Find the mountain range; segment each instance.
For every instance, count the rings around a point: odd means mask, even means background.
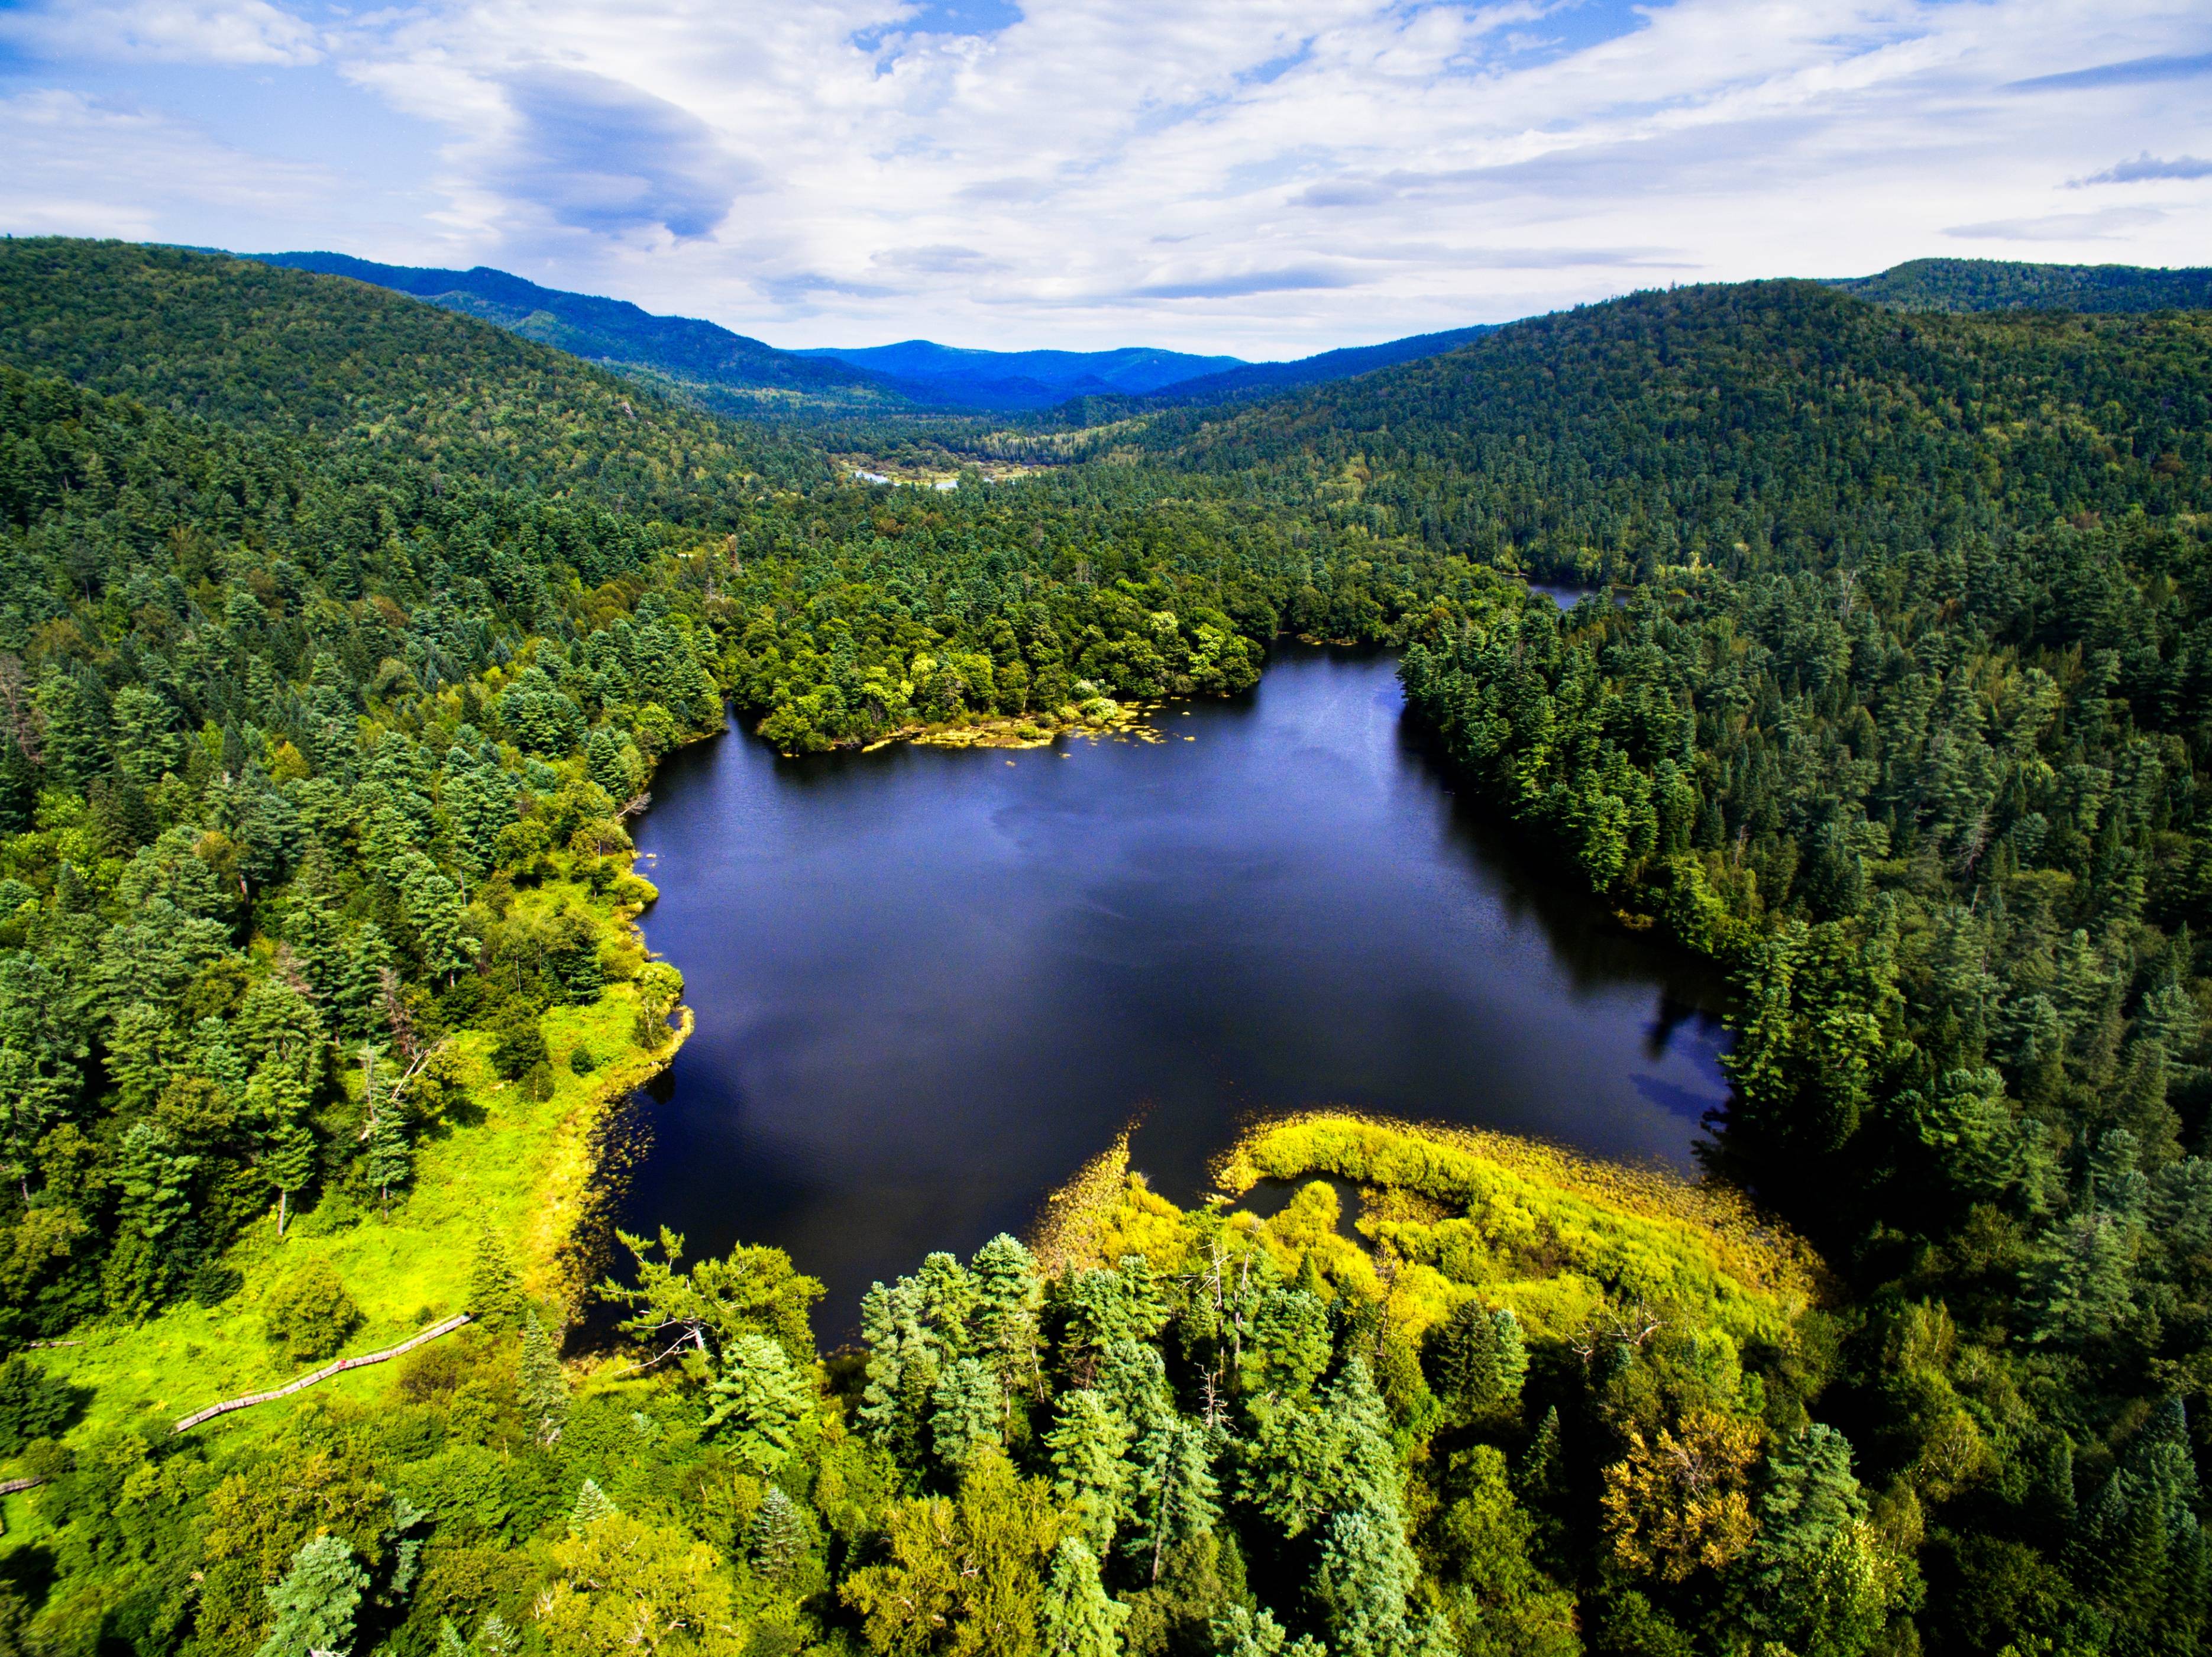
[[[918,401],[1003,409],[1046,407],[1078,397],[1145,395],[1249,365],[1231,355],[1202,356],[1152,348],[1133,347],[1099,352],[1052,350],[1008,352],[955,348],[918,338],[878,348],[811,348],[793,354],[808,360],[835,360],[878,375]]]
[[[1237,400],[1330,380],[1456,349],[1487,331],[1486,326],[1416,336],[1374,346],[1335,350],[1288,362],[1252,363],[1229,355],[1201,355],[1140,346],[1096,352],[1045,350],[1005,352],[951,347],[921,339],[876,347],[781,349],[703,320],[654,315],[629,302],[554,289],[489,267],[459,270],[391,265],[326,251],[238,255],[261,264],[361,281],[474,317],[591,361],[647,377],[721,412],[755,416],[806,410],[842,414],[899,408],[1010,412],[1047,408],[1079,398],[1145,398],[1182,403]]]
[[[1259,363],[1137,346],[1106,351],[996,351],[951,347],[918,338],[884,346],[782,349],[701,319],[656,315],[627,301],[552,289],[488,266],[463,270],[383,264],[330,252],[240,255],[265,264],[346,277],[400,292],[661,385],[703,406],[734,415],[854,414],[900,410],[1012,413],[1038,410],[1086,397],[1159,406],[1247,402],[1461,349],[1492,331],[1495,324],[1418,335],[1375,345],[1342,349],[1295,361]],[[2112,313],[2212,307],[2212,270],[2063,265],[1931,258],[1909,262],[1870,276],[1829,279],[1827,285],[1890,308],[1942,313],[2039,308]]]

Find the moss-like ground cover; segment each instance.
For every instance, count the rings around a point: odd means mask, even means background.
[[[97,1320],[37,1355],[50,1375],[84,1391],[86,1408],[66,1442],[81,1442],[118,1427],[153,1434],[201,1405],[288,1381],[306,1369],[267,1335],[265,1307],[281,1282],[312,1259],[327,1263],[362,1314],[343,1354],[379,1351],[467,1307],[467,1289],[478,1237],[487,1228],[508,1246],[526,1290],[540,1302],[575,1312],[599,1265],[599,1223],[617,1187],[603,1169],[603,1130],[626,1099],[667,1065],[693,1026],[688,1008],[664,1045],[649,1050],[636,1041],[636,985],[616,980],[592,1005],[552,1008],[542,1019],[554,1085],[542,1100],[492,1068],[490,1033],[467,1029],[453,1037],[451,1077],[465,1096],[418,1143],[413,1182],[384,1215],[341,1189],[293,1218],[280,1240],[273,1207],[225,1255],[243,1286],[216,1307],[183,1300],[143,1323]],[[628,902],[592,901],[585,888],[557,880],[519,895],[520,906],[591,905],[614,937],[607,952],[617,972],[643,958],[633,920],[653,889],[632,875],[617,890]],[[289,1401],[238,1413],[195,1431],[252,1435],[270,1431],[292,1405]],[[319,1383],[320,1395],[380,1396],[390,1375],[367,1369]],[[4,1550],[33,1539],[40,1527],[30,1501],[6,1497]],[[579,1048],[590,1054],[591,1069],[578,1074],[570,1062]]]
[[[1820,1297],[1823,1268],[1803,1241],[1758,1215],[1738,1193],[1685,1181],[1659,1169],[1598,1162],[1540,1142],[1449,1125],[1414,1125],[1326,1111],[1271,1121],[1251,1130],[1222,1156],[1214,1172],[1222,1193],[1242,1198],[1264,1180],[1310,1181],[1271,1219],[1235,1211],[1228,1223],[1265,1243],[1287,1273],[1309,1255],[1325,1278],[1387,1306],[1394,1320],[1415,1339],[1469,1297],[1511,1310],[1532,1335],[1572,1340],[1638,1312],[1724,1333],[1735,1341],[1784,1342],[1796,1320]],[[1116,1145],[1050,1204],[1038,1240],[1042,1258],[1103,1264],[1137,1253],[1164,1270],[1190,1271],[1204,1229],[1127,1169],[1127,1145]],[[1318,1175],[1357,1186],[1364,1246],[1343,1234],[1339,1193]]]

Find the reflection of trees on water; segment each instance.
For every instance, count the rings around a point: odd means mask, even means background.
[[[1515,828],[1485,804],[1447,766],[1431,732],[1401,717],[1398,743],[1409,770],[1451,798],[1449,824],[1452,836],[1486,877],[1504,914],[1516,921],[1534,920],[1543,930],[1547,947],[1579,992],[1658,983],[1662,985],[1650,1052],[1656,1058],[1680,1025],[1693,1017],[1717,1017],[1733,1005],[1727,978],[1714,966],[1658,934],[1630,932],[1601,901],[1581,888],[1573,871],[1545,861]]]

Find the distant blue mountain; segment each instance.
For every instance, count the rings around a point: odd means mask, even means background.
[[[1478,327],[1329,352],[1291,362],[1253,364],[1230,355],[1200,355],[1142,347],[1098,352],[1048,350],[1001,352],[949,347],[919,339],[878,347],[783,350],[703,320],[654,315],[629,302],[549,288],[495,269],[450,270],[384,264],[331,252],[240,255],[269,264],[352,278],[479,318],[591,361],[669,383],[708,406],[754,417],[788,410],[860,411],[914,408],[1007,412],[1042,409],[1085,398],[1184,403],[1238,400],[1269,395],[1451,350],[1489,331]]]
[[[1455,350],[1493,331],[1498,325],[1480,325],[1462,329],[1414,336],[1372,346],[1342,349],[1285,362],[1245,364],[1218,373],[1176,382],[1154,393],[1155,400],[1188,403],[1228,401],[1263,397],[1327,381],[1348,378],[1397,364]]]
[[[990,409],[1040,408],[1085,396],[1141,396],[1194,379],[1248,366],[1234,356],[1202,356],[1139,346],[1101,352],[1043,350],[1011,352],[954,348],[918,339],[879,347],[813,349],[795,354],[812,359],[833,359],[884,377],[919,400]]]
[[[241,255],[272,265],[349,277],[477,317],[588,360],[668,379],[710,404],[739,414],[772,412],[777,401],[798,398],[817,404],[896,405],[907,400],[879,377],[838,362],[782,351],[707,321],[654,315],[629,302],[551,289],[487,266],[461,270],[386,265],[329,252]]]

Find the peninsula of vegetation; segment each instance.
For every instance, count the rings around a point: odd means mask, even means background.
[[[358,282],[175,250],[38,239],[0,244],[0,1652],[253,1657],[850,1652],[1409,1657],[1463,1654],[2192,1654],[2206,1644],[2212,1570],[2200,1473],[2212,1387],[2212,984],[2201,943],[2212,912],[2212,312],[2155,309],[2188,285],[1923,268],[1866,297],[1814,282],[1678,288],[1508,325],[1448,353],[1235,404],[1092,402],[1008,423],[858,411],[836,429],[745,425],[479,320]],[[1398,648],[1408,706],[1486,808],[1607,906],[1738,974],[1732,1107],[1700,1187],[1505,1138],[1326,1114],[1261,1126],[1225,1156],[1222,1201],[1179,1207],[1109,1160],[1035,1239],[930,1256],[866,1299],[858,1347],[817,1352],[807,1265],[756,1242],[696,1259],[664,1232],[599,1285],[622,1103],[683,1036],[680,966],[646,956],[629,830],[664,757],[737,717],[789,755],[923,733],[1030,741],[1161,699],[1247,689],[1285,633]],[[859,486],[843,460],[902,447],[1033,469],[984,489]],[[176,1432],[199,1410],[466,1315],[401,1357]],[[1626,599],[1560,614],[1523,577],[1619,584]],[[1304,1185],[1265,1219],[1236,1204],[1261,1178]]]

